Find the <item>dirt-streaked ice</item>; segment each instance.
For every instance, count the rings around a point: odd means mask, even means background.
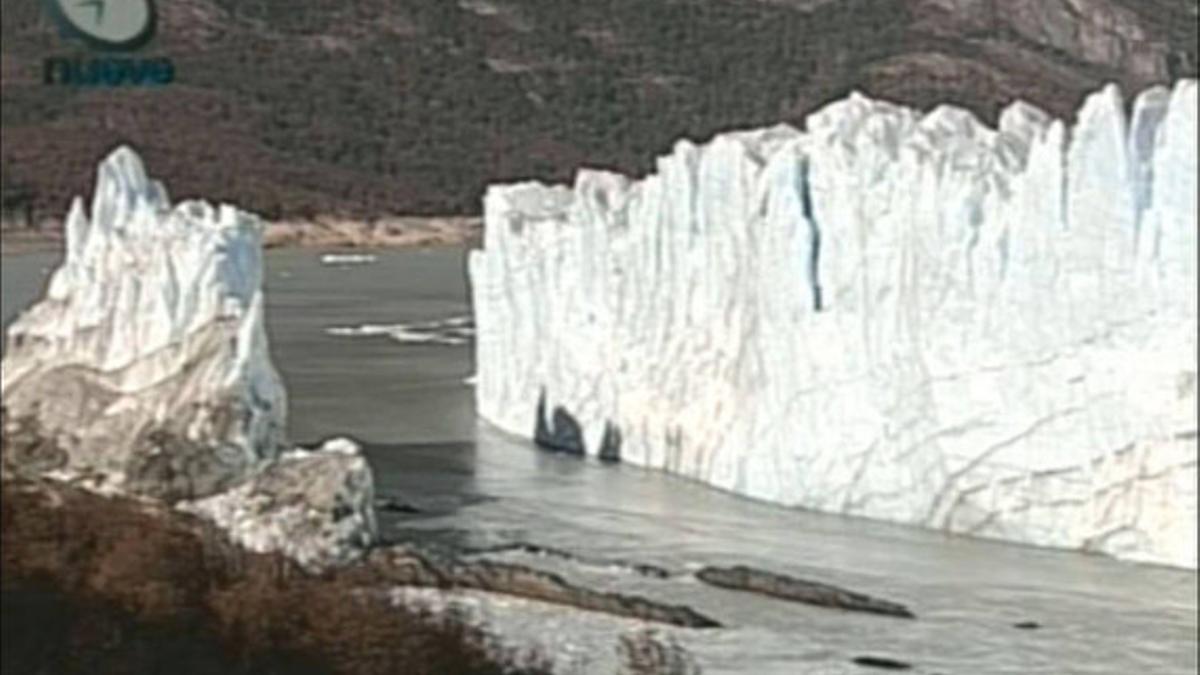
[[[527,183],[490,187],[485,198],[485,244],[469,263],[477,330],[477,411],[505,430],[530,436],[540,427],[572,422],[586,451],[675,472],[733,491],[774,502],[1041,545],[1098,551],[1133,559],[1196,567],[1197,347],[1197,84],[1190,80],[1141,93],[1127,118],[1121,94],[1111,85],[1088,98],[1071,127],[1022,102],[1008,107],[993,130],[963,110],[944,105],[926,114],[854,94],[809,116],[804,132],[786,126],[725,134],[700,147],[684,140],[642,181],[602,171],[580,171],[573,188]]]

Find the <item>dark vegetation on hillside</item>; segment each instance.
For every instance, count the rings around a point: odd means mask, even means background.
[[[185,675],[331,675],[336,673],[430,675],[533,675],[549,672],[543,660],[532,654],[513,654],[491,648],[482,631],[450,616],[436,616],[387,601],[382,587],[363,586],[348,575],[309,576],[280,556],[249,553],[229,545],[221,534],[206,523],[126,499],[108,498],[61,486],[6,480],[2,481],[2,573],[0,577],[0,672],[29,674],[166,673]]]
[[[1069,117],[1085,92],[1115,80],[1128,92],[1196,73],[1196,0],[407,0],[175,0],[159,2],[159,36],[138,56],[168,56],[176,62],[177,82],[162,89],[76,89],[41,84],[42,58],[88,54],[58,38],[35,1],[3,0],[0,89],[3,149],[0,153],[5,216],[38,219],[61,216],[71,195],[89,193],[95,164],[116,142],[132,143],[176,195],[232,201],[272,218],[476,212],[486,183],[528,178],[564,181],[582,164],[643,174],[680,137],[704,139],[721,129],[801,121],[817,107],[854,89],[925,108],[944,102],[963,105],[990,122],[1002,106],[1018,96]]]

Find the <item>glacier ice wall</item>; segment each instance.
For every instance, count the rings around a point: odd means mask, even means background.
[[[854,94],[809,116],[804,132],[785,126],[719,135],[704,146],[682,141],[641,181],[602,171],[581,170],[573,187],[525,183],[490,187],[485,197],[485,242],[468,260],[477,330],[477,407],[481,416],[504,429],[558,447],[674,472],[738,493],[779,503],[1045,546],[1073,548],[1187,567],[1196,567],[1197,361],[1197,83],[1191,80],[1141,93],[1130,113],[1113,85],[1089,96],[1071,127],[1020,101],[1005,110],[995,130],[948,105],[925,114]]]
[[[172,499],[210,495],[247,474],[261,460],[275,457],[283,447],[286,395],[268,354],[263,322],[261,228],[256,217],[226,205],[215,207],[201,201],[186,201],[172,207],[163,185],[150,179],[136,153],[120,147],[99,165],[90,218],[76,197],[66,218],[66,257],[51,278],[44,298],[19,317],[9,329],[2,369],[2,386],[6,431],[30,443],[7,442],[5,466],[77,477],[89,476],[106,488]]]

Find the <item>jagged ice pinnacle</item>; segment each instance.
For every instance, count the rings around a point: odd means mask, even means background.
[[[171,498],[193,497],[215,492],[282,450],[286,401],[283,386],[269,358],[263,324],[261,230],[257,218],[225,204],[216,208],[202,201],[186,201],[172,208],[163,185],[149,179],[137,154],[122,146],[99,165],[90,219],[76,197],[67,216],[65,258],[50,280],[45,297],[19,317],[8,330],[2,380],[6,419],[33,429],[51,443],[25,466],[72,475],[91,475],[109,488]]]

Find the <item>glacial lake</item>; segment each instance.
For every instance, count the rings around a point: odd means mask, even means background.
[[[304,444],[343,434],[366,444],[381,496],[411,505],[417,513],[381,513],[385,537],[464,546],[490,546],[521,541],[568,551],[584,561],[618,560],[662,566],[674,573],[665,581],[602,565],[515,553],[507,557],[599,587],[687,605],[722,622],[727,628],[674,633],[708,673],[780,674],[885,672],[852,663],[856,656],[886,657],[913,665],[908,672],[934,674],[1191,674],[1197,671],[1197,573],[977,540],[885,524],[778,508],[729,495],[667,475],[547,453],[476,420],[470,378],[473,368],[464,256],[461,248],[379,252],[373,264],[324,266],[317,252],[288,250],[267,253],[267,321],[273,357],[288,386],[291,438]],[[707,564],[744,564],[836,585],[907,604],[919,618],[909,621],[811,607],[703,586],[687,573]],[[4,327],[41,292],[55,254],[4,256],[2,268],[2,312]],[[556,619],[551,606],[538,631],[576,630]],[[590,636],[566,634],[562,644],[587,643]],[[1015,622],[1039,623],[1038,630],[1018,630]]]

